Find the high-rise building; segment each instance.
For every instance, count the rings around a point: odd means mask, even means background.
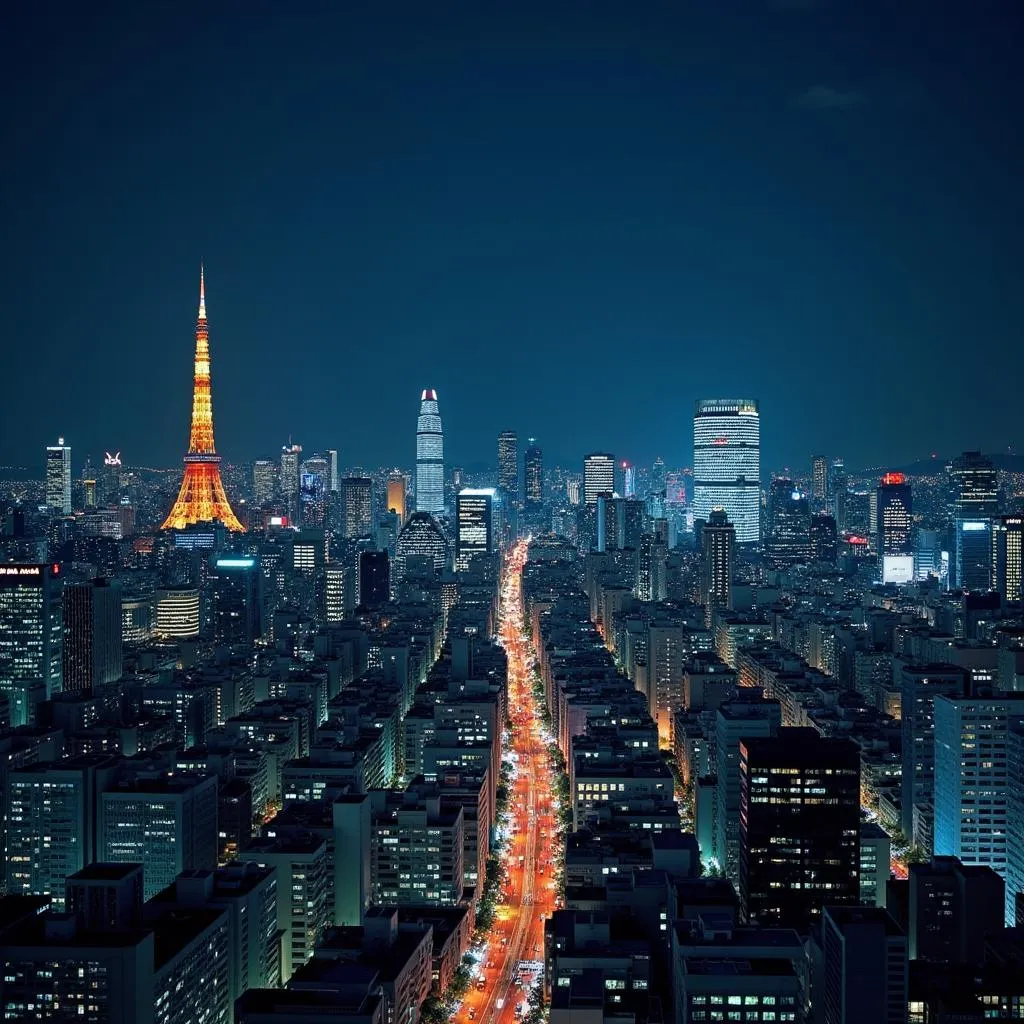
[[[5,725],[14,728],[35,723],[36,706],[62,690],[63,632],[62,580],[59,564],[0,564],[0,702],[0,716],[6,716]]]
[[[264,459],[255,461],[253,468],[253,499],[256,506],[261,506],[272,501],[278,492],[278,466],[273,461]]]
[[[341,483],[344,518],[344,536],[348,538],[367,537],[371,535],[372,529],[372,479],[363,477],[345,477]]]
[[[356,607],[356,584],[354,568],[350,565],[338,562],[328,562],[324,568],[324,586],[325,618],[327,623],[336,623],[344,621]]]
[[[623,460],[621,467],[623,484],[622,494],[627,499],[636,497],[636,467]]]
[[[812,458],[811,489],[810,497],[813,503],[813,512],[819,512],[825,508],[829,491],[829,463],[825,456],[817,455]]]
[[[201,267],[199,308],[196,329],[192,414],[188,453],[184,456],[185,472],[177,498],[161,529],[180,529],[196,523],[218,521],[231,530],[241,532],[244,528],[233,512],[226,496],[220,474],[220,457],[216,454],[213,423],[210,355],[205,300],[204,274]]]
[[[71,485],[71,447],[65,444],[65,439],[60,436],[56,445],[46,446],[46,504],[49,509],[66,514],[72,512]]]
[[[426,389],[422,392],[419,416],[417,422],[416,471],[416,511],[437,514],[444,513],[444,460],[442,420],[439,413],[437,392],[433,389]]]
[[[121,588],[117,582],[101,578],[65,586],[63,593],[64,638],[63,643],[63,690],[87,690],[120,680],[123,671]]]
[[[114,453],[105,452],[103,467],[101,472],[99,500],[104,503],[116,502],[120,495],[122,463],[120,450]]]
[[[765,559],[769,568],[780,569],[808,562],[810,558],[810,508],[806,495],[797,488],[792,480],[787,478],[777,478],[772,481],[769,500],[769,520],[765,538]]]
[[[846,515],[847,480],[844,462],[842,458],[837,458],[832,461],[828,478],[829,490],[828,507],[835,519],[838,531],[843,531],[847,528]]]
[[[299,506],[299,520],[303,528],[323,529],[327,526],[328,494],[328,479],[325,472],[314,470],[308,472],[304,464],[300,477]]]
[[[518,439],[515,431],[507,430],[501,432],[498,437],[498,487],[505,491],[509,500],[514,504],[518,503],[520,498],[518,452]]]
[[[536,525],[542,510],[544,499],[543,472],[543,454],[541,449],[534,438],[529,438],[524,458],[524,472],[525,508],[527,521],[532,525]]]
[[[1008,793],[1010,782],[1010,767],[1008,759],[1008,732],[1024,728],[1024,692],[990,697],[965,697],[937,696],[934,701],[934,855],[955,856],[965,864],[989,866],[1006,881],[1008,861]],[[1005,914],[1007,925],[1013,926],[1015,919],[1014,892],[1007,886]]]
[[[748,923],[806,930],[825,905],[858,904],[859,900],[860,747],[848,738],[824,738],[811,728],[783,728],[773,737],[740,739],[740,909]]]
[[[706,625],[710,627],[715,609],[732,608],[732,577],[735,565],[735,554],[736,534],[734,526],[728,519],[725,510],[713,509],[701,533],[702,557],[702,591],[701,598],[705,608]]]
[[[466,570],[474,555],[492,553],[497,547],[498,537],[495,528],[495,513],[498,501],[497,493],[494,488],[465,488],[457,494],[456,505],[457,536],[456,541],[456,570]]]
[[[175,640],[195,638],[200,634],[200,596],[197,589],[190,587],[175,587],[161,589],[156,592],[156,605],[155,624],[156,632],[164,637]]]
[[[904,584],[912,581],[914,562],[913,521],[911,487],[903,473],[889,471],[882,478],[876,492],[877,508],[877,523],[876,550],[882,565],[882,579],[884,583]]]
[[[404,474],[393,474],[387,481],[386,493],[387,511],[394,512],[398,517],[399,527],[404,524],[406,517],[407,480]]]
[[[280,461],[279,487],[281,495],[285,502],[287,515],[292,523],[297,523],[299,515],[300,479],[300,461],[302,449],[301,445],[295,444],[290,441],[287,445],[282,446]]]
[[[263,632],[262,588],[263,577],[258,560],[254,556],[237,555],[233,556],[214,556],[208,586],[210,597],[210,615],[214,642],[218,644],[252,644]]]
[[[329,488],[331,493],[337,493],[340,485],[339,474],[339,462],[337,450],[329,449],[324,454],[328,464],[328,472]]]
[[[965,591],[987,593],[993,586],[992,571],[993,520],[998,514],[998,476],[991,460],[978,451],[967,451],[954,459],[949,468],[950,488],[953,501],[954,539],[953,582],[956,587]]]
[[[694,419],[694,514],[696,518],[708,520],[713,509],[723,507],[736,531],[736,542],[742,544],[760,542],[760,423],[758,401],[749,399],[711,399],[697,401]]]
[[[812,561],[835,566],[838,556],[838,532],[835,518],[829,513],[819,513],[811,516],[810,527],[810,548]]]
[[[584,460],[583,496],[585,505],[596,505],[599,496],[611,496],[614,492],[615,459],[612,454],[595,452],[587,455]]]
[[[1018,602],[1024,600],[1024,515],[1006,515],[993,521],[992,548],[992,589],[997,590],[1005,602]]]
[[[399,535],[396,545],[394,574],[396,582],[402,582],[412,575],[414,565],[418,571],[426,569],[433,574],[440,575],[450,564],[448,544],[444,534],[432,516],[424,512],[416,512],[409,516]]]
[[[365,550],[359,554],[359,605],[368,609],[380,608],[388,602],[390,594],[390,567],[388,551]]]
[[[651,492],[656,494],[661,493],[666,491],[666,469],[664,461],[661,457],[656,457],[651,470],[650,485]]]

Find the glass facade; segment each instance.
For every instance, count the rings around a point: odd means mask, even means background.
[[[757,543],[760,539],[760,420],[757,400],[747,399],[711,399],[698,401],[694,421],[694,516],[707,521],[713,509],[722,508],[735,528],[737,543]]]

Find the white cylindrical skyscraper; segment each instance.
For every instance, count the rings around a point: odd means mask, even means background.
[[[752,399],[712,399],[697,401],[694,420],[694,517],[708,522],[714,509],[723,508],[734,527],[736,543],[757,543],[760,539],[760,427],[758,402]]]
[[[443,432],[436,391],[432,389],[422,391],[420,411],[417,423],[416,497],[416,511],[439,515],[444,512],[444,485]]]

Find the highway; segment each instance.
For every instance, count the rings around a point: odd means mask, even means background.
[[[505,880],[494,924],[467,993],[452,1019],[460,1024],[513,1024],[528,1012],[527,999],[532,984],[539,978],[543,956],[544,921],[555,908],[554,856],[558,834],[557,811],[540,712],[532,692],[533,649],[523,632],[521,578],[527,552],[527,541],[520,541],[508,554],[502,585],[498,635],[508,657],[509,719],[513,738],[507,755],[515,761],[517,771],[509,798],[510,829],[502,857]]]

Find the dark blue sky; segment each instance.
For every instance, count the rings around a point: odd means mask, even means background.
[[[230,460],[276,451],[290,434],[309,448],[339,447],[344,463],[411,462],[419,390],[438,388],[450,461],[492,460],[499,428],[536,435],[553,459],[575,460],[596,447],[639,461],[690,462],[692,400],[723,394],[761,398],[766,465],[805,464],[813,450],[845,455],[850,466],[1021,443],[1023,162],[1022,10],[1018,0],[926,3],[861,0],[676,0],[664,3],[304,3],[24,4],[7,12],[2,41],[4,187],[1,193],[5,395],[0,422],[0,461],[30,462],[60,432],[80,455],[120,447],[129,463],[175,464],[187,444],[193,323],[199,260],[206,260],[218,449]]]

